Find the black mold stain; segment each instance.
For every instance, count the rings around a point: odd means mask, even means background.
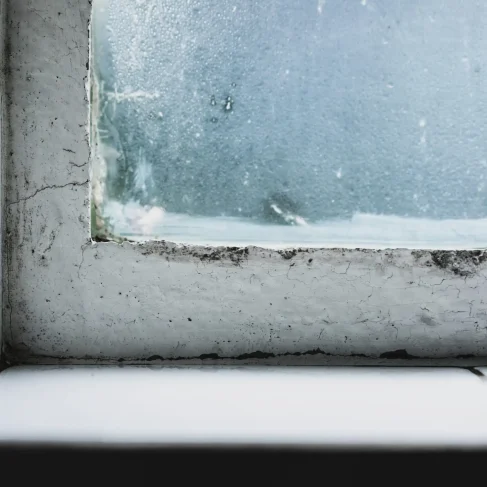
[[[146,256],[154,254],[165,256],[167,260],[174,259],[184,256],[190,256],[198,259],[202,262],[222,262],[229,261],[238,267],[247,260],[249,255],[249,247],[207,247],[176,244],[162,240],[143,244],[136,244],[142,255]],[[430,267],[435,266],[443,270],[462,277],[469,277],[476,274],[479,266],[487,261],[487,250],[437,251],[414,250],[410,253],[416,260],[425,259],[424,265]],[[268,252],[270,258],[273,252],[285,260],[290,260],[301,254],[308,254],[306,261],[309,265],[315,261],[308,255],[321,250],[339,253],[343,256],[347,253],[358,252],[373,254],[383,254],[387,256],[394,255],[389,251],[362,249],[344,249],[336,248],[322,249],[294,248]],[[92,238],[96,242],[103,242],[120,243],[131,240],[122,237],[119,242],[115,242],[105,235]],[[257,249],[263,251],[265,249]]]
[[[151,361],[162,360],[160,361],[164,360],[164,358],[158,355],[153,355],[151,356],[145,360],[147,361]]]
[[[234,358],[238,359],[236,360],[258,359],[262,359],[275,358],[276,356],[275,354],[258,351],[255,352],[242,354]]]
[[[470,277],[476,274],[478,266],[487,261],[487,251],[483,250],[468,250],[448,251],[438,250],[436,251],[413,251],[412,254],[417,259],[427,256],[431,256],[431,261],[427,261],[425,265],[432,267],[433,265],[445,271],[453,273],[455,275],[463,277]]]
[[[332,353],[328,353],[316,347],[316,349],[303,352],[289,352],[278,354],[270,352],[263,352],[259,350],[255,352],[244,353],[233,357],[222,356],[215,353],[205,353],[196,357],[181,357],[166,359],[171,361],[184,360],[191,360],[195,359],[200,360],[249,360],[254,359],[263,360],[271,358],[288,357],[302,357],[308,355],[325,355],[329,357],[372,358],[360,353],[353,353],[349,355],[336,355]],[[141,361],[165,360],[158,355],[153,355],[147,359],[142,359]]]
[[[107,237],[106,237],[99,235],[95,235],[97,236],[93,236],[92,239],[95,242],[113,242]]]
[[[479,250],[474,251],[457,251],[453,252],[445,251],[437,251],[431,252],[433,262],[439,267],[452,272],[457,275],[465,277],[475,274],[475,268],[471,266],[478,266],[487,260],[487,252]]]
[[[278,256],[285,260],[290,260],[297,256],[302,255],[305,260],[308,264],[314,263],[314,259],[309,256],[320,251],[324,251],[339,254],[341,256],[358,251],[367,254],[381,254],[381,250],[359,249],[327,248],[325,249],[296,248],[279,250],[270,250],[253,246],[231,247],[222,246],[218,247],[177,244],[173,242],[162,240],[140,243],[129,240],[125,238],[120,238],[118,242],[108,238],[98,236],[91,239],[96,242],[109,242],[113,244],[119,244],[123,242],[130,242],[135,244],[134,246],[143,256],[158,255],[167,259],[167,261],[174,260],[178,260],[184,257],[192,257],[199,260],[204,263],[209,262],[216,262],[220,261],[224,263],[229,261],[235,265],[239,266],[248,259],[251,250],[268,257]],[[386,251],[383,255],[389,255]]]
[[[146,359],[142,359],[139,361],[152,361],[159,360],[161,361],[166,360],[170,361],[191,360],[195,359],[202,360],[239,360],[262,359],[266,359],[293,356],[299,357],[302,356],[312,356],[316,355],[357,358],[372,358],[362,354],[337,355],[325,352],[318,348],[303,352],[289,352],[281,354],[275,354],[271,352],[266,352],[258,351],[246,353],[234,357],[226,356],[221,356],[216,353],[209,353],[194,357],[181,357],[166,359],[158,355],[154,355]]]
[[[125,362],[137,364],[141,364],[145,362],[172,362],[198,360],[223,360],[234,360],[265,359],[296,356],[296,357],[320,355],[338,358],[362,358],[374,361],[379,359],[400,360],[436,360],[444,362],[446,360],[476,359],[480,361],[487,358],[471,354],[458,355],[449,357],[433,357],[427,356],[419,357],[410,354],[404,349],[382,353],[378,358],[376,355],[354,354],[337,354],[325,352],[319,348],[310,350],[303,352],[289,352],[281,354],[277,354],[259,351],[247,353],[232,357],[228,356],[221,356],[216,353],[201,354],[200,356],[186,357],[180,357],[165,358],[159,355],[153,355],[147,358],[125,358],[121,357],[117,359],[106,357],[94,357],[86,355],[81,357],[69,356],[54,356],[41,354],[31,355],[26,355],[25,350],[16,350],[12,348],[6,343],[4,346],[4,352],[3,361],[0,361],[0,371],[11,366],[37,362],[59,364],[65,361],[70,362],[82,360],[88,363],[99,364],[112,363],[115,361],[121,364]],[[462,367],[461,364],[455,364],[456,367]],[[470,366],[462,366],[469,369]]]
[[[209,359],[218,360],[219,358],[218,354],[214,353],[210,353],[208,354],[204,354],[200,355],[199,359],[204,360]]]
[[[293,249],[291,250],[279,250],[278,252],[284,260],[289,260],[293,258],[297,255],[298,251],[297,249]]]
[[[177,254],[182,255],[191,255],[198,258],[202,261],[216,261],[228,259],[234,262],[234,264],[239,265],[242,260],[247,260],[249,253],[249,247],[218,247],[216,248],[208,247],[197,249],[187,246],[170,247],[169,244],[163,253]],[[274,251],[285,260],[289,260],[302,253],[309,253],[310,249],[299,248],[280,250]],[[147,249],[142,253],[145,255],[156,252]],[[202,250],[208,250],[208,252],[202,252]],[[166,242],[160,242],[161,245]],[[325,249],[328,250],[335,250],[333,249]]]
[[[418,359],[421,357],[414,356],[410,354],[404,349],[400,349],[400,350],[385,352],[380,355],[379,358],[384,359],[390,359],[394,360],[399,359],[405,360]]]
[[[190,256],[198,259],[202,262],[220,262],[230,261],[233,265],[238,266],[247,261],[249,253],[249,247],[196,247],[184,245],[179,245],[169,244],[165,241],[153,242],[150,246],[146,247],[139,245],[142,255],[146,256],[155,254],[156,255],[165,256],[167,259],[172,258],[177,258],[181,256]]]

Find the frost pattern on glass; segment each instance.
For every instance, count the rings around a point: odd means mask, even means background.
[[[96,0],[92,42],[95,59],[97,156],[102,166],[103,214],[119,234],[206,243],[224,242],[323,245],[478,246],[487,244],[487,117],[487,4],[481,1],[433,0],[312,0],[300,3],[293,0],[244,1],[240,0]]]

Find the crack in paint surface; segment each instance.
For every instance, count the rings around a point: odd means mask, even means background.
[[[60,189],[65,188],[71,186],[83,186],[89,184],[90,180],[88,180],[81,182],[71,182],[61,185],[53,185],[45,186],[36,190],[33,194],[18,199],[18,200],[7,202],[8,207],[9,206],[17,204],[23,201],[26,201],[33,198],[38,194],[44,191],[51,189]]]

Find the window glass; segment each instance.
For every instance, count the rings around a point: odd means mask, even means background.
[[[303,0],[95,0],[93,25],[92,139],[95,149],[93,200],[93,231],[138,239],[161,238],[180,242],[218,244],[454,248],[477,247],[487,245],[487,3],[479,0]]]

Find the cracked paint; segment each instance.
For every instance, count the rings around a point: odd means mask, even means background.
[[[25,0],[9,4],[9,104],[11,147],[6,189],[6,253],[4,301],[4,338],[7,358],[14,363],[139,363],[182,360],[191,363],[350,363],[412,363],[417,360],[440,363],[487,357],[487,263],[484,251],[442,251],[318,249],[301,248],[276,250],[253,247],[211,247],[179,245],[168,242],[133,243],[95,242],[90,239],[90,153],[88,134],[88,25],[91,9],[89,0],[52,0],[41,5],[36,0]]]
[[[36,190],[32,194],[28,196],[22,197],[15,201],[7,201],[8,206],[17,204],[21,202],[21,201],[25,201],[35,197],[35,196],[41,192],[52,189],[57,189],[64,188],[70,186],[79,186],[88,185],[90,181],[88,180],[82,182],[73,182],[67,183],[63,185],[57,185],[47,186],[40,188]]]

